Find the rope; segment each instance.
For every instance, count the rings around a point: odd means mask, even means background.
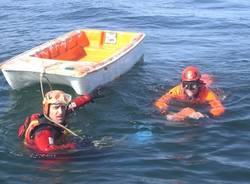
[[[40,74],[40,86],[43,100],[45,96],[44,93],[44,91],[43,88],[44,90],[43,83],[42,79],[45,78],[47,80],[50,90],[53,90],[52,86],[48,78],[44,75],[45,71],[45,68]]]

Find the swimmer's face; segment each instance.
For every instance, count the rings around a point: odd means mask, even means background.
[[[184,81],[182,83],[183,90],[184,88],[184,93],[191,99],[193,98],[198,94],[200,85],[198,81],[192,81],[188,82]]]
[[[56,123],[61,124],[64,122],[66,114],[67,108],[68,107],[64,105],[66,104],[51,104],[50,107],[49,116],[52,121]]]
[[[64,122],[68,105],[71,101],[72,96],[60,90],[53,90],[48,92],[47,92],[43,100],[43,111],[44,115],[48,117],[54,122],[59,124]]]

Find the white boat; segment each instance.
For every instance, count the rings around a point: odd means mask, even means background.
[[[131,32],[111,31],[87,29],[83,29],[70,32],[46,43],[18,55],[6,61],[1,65],[1,69],[9,85],[14,89],[20,89],[39,82],[41,73],[49,79],[50,83],[67,85],[72,87],[76,93],[80,95],[86,92],[90,92],[99,86],[101,86],[113,80],[131,69],[143,56],[143,40],[146,34],[142,33]]]

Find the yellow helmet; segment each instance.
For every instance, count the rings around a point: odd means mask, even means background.
[[[46,116],[50,116],[49,115],[50,104],[62,104],[66,106],[70,103],[72,98],[71,95],[64,92],[60,90],[54,90],[47,92],[44,97],[43,102],[43,112]]]

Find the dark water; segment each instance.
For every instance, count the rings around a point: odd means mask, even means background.
[[[1,0],[0,5],[0,62],[69,31],[81,28],[94,28],[130,31],[140,31],[146,33],[144,62],[140,63],[127,73],[117,80],[108,84],[103,90],[105,97],[81,109],[78,113],[71,117],[71,129],[76,130],[81,130],[80,135],[87,134],[100,143],[99,148],[82,150],[76,153],[71,153],[71,160],[60,163],[60,159],[55,163],[38,159],[26,151],[16,136],[17,128],[26,116],[40,110],[41,96],[39,85],[19,91],[12,91],[1,73],[0,78],[0,183],[42,183],[179,183],[250,183],[250,133],[250,113],[250,68],[250,2],[246,0],[181,0],[132,1],[114,0],[107,1],[101,0],[71,0],[58,1],[50,0],[37,1],[19,0]],[[201,71],[210,73],[217,77],[213,87],[222,89],[226,111],[225,115],[216,119],[208,119],[182,124],[169,122],[154,109],[153,102],[167,90],[178,82],[181,70],[188,65],[195,65],[200,67]],[[63,87],[63,89],[74,94],[71,89]]]

